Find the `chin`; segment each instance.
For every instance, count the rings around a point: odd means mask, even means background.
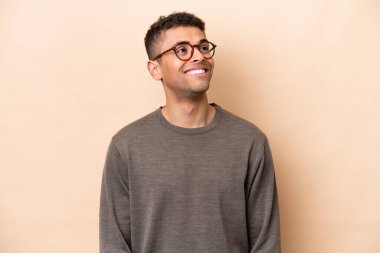
[[[209,84],[203,84],[192,88],[191,91],[195,93],[202,93],[206,92],[209,88]]]

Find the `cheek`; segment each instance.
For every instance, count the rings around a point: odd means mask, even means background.
[[[207,59],[207,62],[210,67],[211,67],[211,71],[213,71],[214,67],[214,60],[212,57],[211,59]]]
[[[182,73],[184,69],[185,62],[181,61],[176,61],[173,65],[177,72],[181,72]]]
[[[208,60],[209,64],[213,67],[214,67],[214,63],[215,65],[214,60],[213,58],[209,59]]]
[[[178,73],[183,71],[183,68],[185,64],[185,62],[178,59],[179,60],[175,59],[177,60],[173,60],[169,63],[168,61],[166,64],[164,64],[162,69],[165,73],[167,75],[177,75]]]

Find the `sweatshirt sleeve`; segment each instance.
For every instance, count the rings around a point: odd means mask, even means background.
[[[265,136],[265,140],[259,144],[254,144],[251,150],[249,162],[249,169],[247,175],[245,189],[246,187],[247,215],[247,222],[250,253],[281,253],[280,238],[280,229],[279,210],[275,176],[271,153],[267,138]]]
[[[131,253],[131,239],[130,216],[130,204],[128,178],[128,173],[126,165],[123,162],[120,153],[114,143],[112,141],[108,149],[102,179],[100,205],[99,225],[100,253]]]

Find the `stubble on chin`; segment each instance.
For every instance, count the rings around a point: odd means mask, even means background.
[[[209,84],[201,84],[203,85],[193,86],[187,86],[185,85],[181,87],[174,87],[170,88],[166,87],[168,89],[164,92],[171,97],[175,97],[176,100],[194,100],[192,101],[203,99],[205,95],[209,88]]]
[[[203,83],[195,84],[191,84],[193,85],[188,84],[187,86],[186,83],[182,89],[188,93],[193,93],[195,95],[199,95],[204,93],[207,92],[210,86],[210,83],[208,82],[201,82]]]

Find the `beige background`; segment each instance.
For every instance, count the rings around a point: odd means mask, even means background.
[[[206,21],[208,38],[217,44],[216,68],[209,100],[257,124],[269,137],[276,166],[281,209],[283,253],[380,253],[380,221],[380,117],[380,2],[376,0],[325,0],[297,1],[293,0],[219,1],[130,1],[70,0],[63,1],[41,0],[0,0],[0,222],[0,253],[39,253],[98,252],[98,211],[101,174],[107,147],[112,135],[123,126],[164,104],[164,98],[160,83],[153,81],[146,70],[146,57],[143,45],[143,38],[148,27],[161,14],[168,14],[175,10],[186,10],[197,14]]]

